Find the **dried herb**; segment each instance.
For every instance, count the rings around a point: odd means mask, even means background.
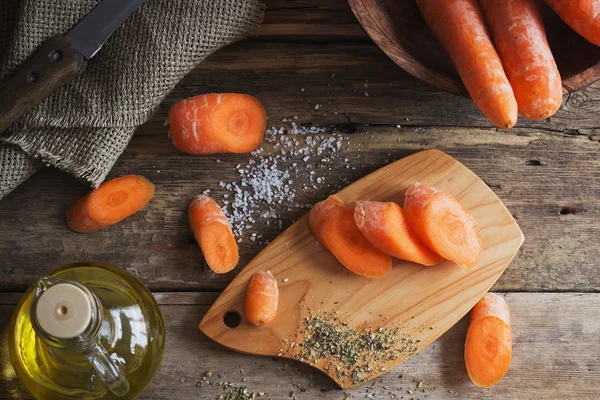
[[[246,387],[237,387],[232,384],[225,384],[222,386],[228,386],[226,393],[222,394],[218,396],[218,400],[253,400],[264,395],[264,393],[257,393],[250,390]]]

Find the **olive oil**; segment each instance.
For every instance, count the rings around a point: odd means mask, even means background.
[[[150,382],[157,371],[162,358],[165,338],[163,319],[157,304],[152,295],[142,283],[123,270],[107,265],[90,263],[71,265],[60,268],[30,288],[24,296],[13,315],[9,336],[9,346],[11,361],[17,374],[26,387],[36,399],[50,400],[77,399],[134,399]],[[80,330],[69,336],[63,333],[75,328],[69,323],[86,317]],[[52,322],[47,321],[47,301],[51,296],[58,303],[51,303]],[[89,297],[91,314],[85,314],[89,309],[80,306]],[[61,305],[64,298],[74,300],[66,306]],[[77,296],[71,297],[66,289],[72,290]]]

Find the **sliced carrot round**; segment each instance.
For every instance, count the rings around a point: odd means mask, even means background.
[[[67,224],[70,229],[76,232],[83,233],[87,233],[96,232],[107,227],[107,225],[99,224],[91,219],[87,213],[86,208],[89,197],[89,193],[76,201],[69,210],[67,214]]]
[[[374,247],[360,231],[354,219],[354,212],[349,208],[336,196],[331,196],[326,200],[321,202],[314,206],[309,215],[310,229],[319,242],[325,247],[347,268],[357,274],[372,278],[384,277],[391,269],[391,257]]]
[[[254,274],[249,283],[246,295],[244,308],[246,317],[249,322],[254,325],[259,325],[268,323],[274,320],[277,314],[279,302],[279,294],[277,282],[270,271],[262,271]]]
[[[428,266],[436,265],[441,261],[441,257],[424,245],[410,226],[401,207],[394,202],[358,201],[355,208],[354,215],[357,226],[366,238],[379,250],[394,257]]]
[[[141,176],[135,175],[128,175],[108,181],[89,194],[86,210],[89,217],[98,224],[103,225],[112,225],[137,212],[143,208],[154,195],[154,185],[147,179]]]
[[[222,209],[211,197],[203,195],[199,195],[192,200],[188,207],[188,218],[190,227],[209,267],[216,273],[225,273],[234,269],[239,261],[239,248],[232,231],[231,225],[227,219]]]
[[[411,226],[425,245],[442,257],[464,267],[473,268],[477,266],[481,258],[482,249],[480,234],[474,219],[453,196],[423,184],[417,183],[407,190],[404,205],[405,214]]]
[[[472,381],[479,387],[491,387],[500,381],[505,375],[510,365],[512,350],[512,337],[508,307],[502,297],[488,292],[472,310],[470,323],[465,344],[465,361],[468,374]]]

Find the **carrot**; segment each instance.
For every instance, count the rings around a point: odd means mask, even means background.
[[[480,260],[482,251],[480,233],[473,218],[460,204],[457,199],[432,187],[417,182],[407,190],[404,205],[405,214],[411,226],[425,245],[444,258],[454,262],[459,265],[468,268],[473,268],[477,266]]]
[[[239,153],[251,152],[257,148],[263,139],[266,126],[266,113],[261,103],[253,95],[225,93],[223,94],[208,94],[181,100],[170,108],[169,113],[170,135],[176,148],[183,152],[194,154]]]
[[[70,229],[76,232],[87,233],[96,232],[107,227],[106,225],[98,224],[89,217],[85,208],[89,198],[89,193],[76,201],[69,210],[67,214],[67,224]]]
[[[514,94],[503,68],[502,63],[492,43],[476,0],[416,0],[426,22],[448,53],[474,102],[491,121],[500,128],[509,128],[515,125],[518,116],[517,105]]]
[[[154,194],[154,185],[144,177],[136,175],[126,175],[104,183],[94,190],[77,201],[67,213],[67,225],[76,232],[95,232],[117,223],[144,208]]]
[[[600,46],[600,0],[546,0],[547,4],[559,15],[562,20],[580,35],[595,45]]]
[[[347,268],[357,274],[372,278],[384,277],[391,269],[391,257],[375,248],[360,231],[354,219],[354,212],[349,208],[336,196],[330,196],[329,198],[315,205],[309,213],[309,223],[312,233],[322,245],[326,248]]]
[[[558,69],[547,40],[538,0],[479,0],[492,33],[494,43],[499,54],[517,100],[519,113],[525,117],[535,120],[539,120],[547,118],[554,114],[560,108],[562,101],[562,83]]]
[[[508,370],[511,361],[512,347],[512,339],[509,310],[505,301],[502,297],[492,293],[487,293],[476,305],[472,310],[465,346],[465,361],[468,374],[475,385],[486,388],[494,385],[502,379]]]
[[[394,202],[358,201],[355,208],[354,217],[358,228],[369,241],[379,250],[394,257],[428,266],[432,266],[440,262],[441,258],[422,243],[408,223],[401,207]]]
[[[225,273],[230,271],[235,268],[239,260],[239,251],[237,243],[232,232],[230,223],[220,207],[210,196],[199,195],[190,202],[188,208],[188,216],[190,227],[209,267],[216,273]]]
[[[251,278],[247,291],[245,301],[245,314],[247,319],[251,324],[256,325],[266,324],[274,320],[276,316],[279,302],[279,294],[277,281],[269,270],[255,273]]]

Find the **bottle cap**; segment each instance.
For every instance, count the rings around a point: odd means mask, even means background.
[[[48,334],[57,338],[66,339],[76,337],[82,334],[88,326],[92,317],[92,304],[90,296],[85,290],[75,285],[67,283],[61,283],[51,287],[42,293],[37,302],[35,315],[40,328]]]

